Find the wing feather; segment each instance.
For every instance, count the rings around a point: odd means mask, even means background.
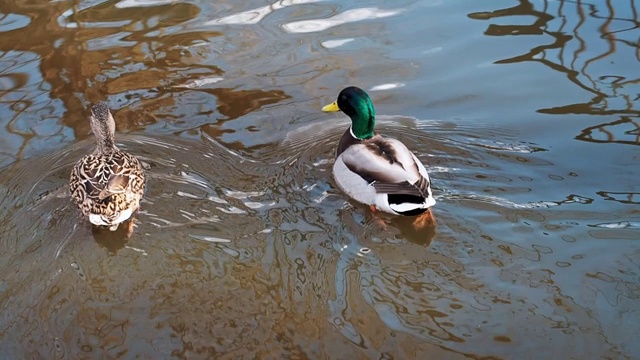
[[[375,181],[373,185],[377,193],[381,193],[403,195],[411,195],[419,197],[424,197],[424,193],[422,192],[420,188],[406,181],[399,183],[386,183]]]
[[[416,188],[413,184],[423,178],[413,155],[404,144],[397,140],[384,138],[376,136],[369,140],[352,145],[340,155],[346,166],[353,172],[359,175],[369,183],[373,183],[379,192],[405,193],[403,191],[416,192],[410,188]],[[421,192],[419,186],[417,192]]]
[[[98,197],[101,201],[102,200],[114,194],[124,193],[129,186],[130,178],[128,175],[111,175],[105,187],[101,191]]]

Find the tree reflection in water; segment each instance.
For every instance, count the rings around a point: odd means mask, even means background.
[[[640,43],[637,37],[640,26],[639,14],[636,0],[611,0],[595,3],[561,0],[532,2],[527,0],[520,0],[517,6],[490,12],[470,13],[469,18],[480,20],[506,20],[510,17],[516,17],[520,23],[523,15],[534,18],[530,24],[507,25],[490,24],[484,34],[491,36],[511,36],[548,35],[553,41],[548,44],[536,46],[524,54],[496,61],[497,64],[525,62],[537,62],[564,74],[574,84],[592,94],[591,99],[583,103],[575,103],[539,109],[540,114],[578,114],[611,116],[619,116],[619,120],[606,122],[600,125],[586,128],[576,138],[583,141],[604,142],[614,142],[632,145],[640,145],[640,128],[634,118],[640,117],[640,112],[635,105],[640,98],[640,78],[632,65],[615,67],[615,73],[611,73],[612,64],[640,60]],[[596,137],[592,135],[599,130],[604,136]]]

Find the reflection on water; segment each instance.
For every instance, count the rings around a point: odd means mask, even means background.
[[[293,0],[258,2],[133,0],[36,2],[20,0],[0,3],[0,121],[5,130],[0,136],[0,351],[10,358],[235,358],[239,357],[328,358],[632,358],[639,353],[637,310],[640,264],[639,170],[638,95],[638,11],[634,1],[590,3],[563,1],[462,2],[402,1],[393,3]],[[409,219],[388,217],[388,229],[378,227],[366,207],[351,202],[336,189],[331,173],[335,147],[348,123],[344,116],[330,118],[318,109],[349,83],[369,89],[379,114],[377,131],[404,141],[429,168],[437,201],[438,228],[415,233]],[[85,108],[97,101],[106,101],[116,117],[118,146],[136,155],[147,167],[148,183],[133,235],[98,231],[84,222],[66,194],[71,165],[93,147]]]
[[[402,10],[389,10],[387,11],[376,8],[360,8],[358,9],[348,10],[342,13],[327,19],[310,20],[298,21],[285,24],[282,27],[287,31],[293,33],[305,33],[323,31],[343,24],[365,20],[381,18],[392,16],[399,14]]]
[[[522,62],[537,62],[563,74],[575,85],[592,94],[587,102],[566,104],[537,110],[542,113],[553,114],[568,114],[620,115],[619,120],[584,129],[576,139],[598,142],[614,142],[638,145],[638,124],[629,117],[640,117],[640,111],[637,107],[640,91],[640,78],[637,71],[640,58],[640,46],[637,35],[640,25],[638,6],[634,0],[607,1],[599,6],[589,3],[569,1],[543,1],[534,3],[524,0],[514,7],[487,12],[470,13],[469,18],[481,20],[494,20],[514,18],[514,25],[490,24],[484,33],[491,36],[517,36],[546,35],[551,41],[534,47],[524,54],[496,61],[497,65]],[[522,15],[532,18],[531,24],[521,24]],[[630,130],[624,130],[622,125],[633,125]],[[602,136],[592,136],[596,129]],[[616,136],[621,130],[625,134]]]
[[[589,127],[584,129],[576,138],[580,140],[598,143],[615,143],[631,145],[640,145],[640,121],[636,120],[627,116],[622,116],[621,119],[613,122]]]
[[[538,110],[544,113],[561,114],[568,113],[613,114],[620,113],[640,115],[640,111],[633,108],[633,101],[637,99],[639,78],[635,67],[640,59],[640,45],[635,35],[639,27],[638,12],[634,0],[625,0],[617,2],[607,1],[605,6],[596,6],[590,3],[567,1],[550,1],[546,0],[533,4],[525,0],[521,0],[517,6],[494,11],[468,14],[472,19],[491,20],[503,17],[528,16],[534,18],[531,25],[512,25],[490,24],[484,34],[492,36],[510,36],[547,35],[552,39],[549,44],[537,46],[525,54],[496,61],[503,64],[527,61],[538,62],[565,74],[568,80],[594,95],[588,103],[566,105]],[[609,65],[618,63],[615,67]]]
[[[240,12],[221,18],[208,21],[203,25],[226,25],[241,24],[250,25],[259,23],[268,15],[276,11],[289,6],[319,2],[320,0],[281,0],[262,7]]]

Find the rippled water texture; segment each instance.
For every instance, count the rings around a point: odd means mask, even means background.
[[[637,1],[473,1],[401,0],[392,2],[296,0],[209,1],[149,0],[91,1],[12,1],[0,1],[0,161],[0,357],[13,359],[320,358],[422,359],[489,358],[535,359],[638,358],[640,351],[640,91],[639,7]],[[366,207],[351,202],[337,189],[330,173],[336,144],[348,123],[342,114],[327,115],[318,110],[351,83],[369,91],[377,107],[379,131],[404,141],[429,168],[435,186],[437,227],[417,234],[406,220],[386,217],[387,229],[380,227]],[[137,155],[148,169],[148,187],[132,237],[91,228],[68,198],[66,185],[72,164],[93,147],[86,108],[104,100],[117,118],[117,145]]]

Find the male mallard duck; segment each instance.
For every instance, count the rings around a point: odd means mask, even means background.
[[[72,199],[93,225],[108,226],[111,231],[116,230],[119,224],[127,220],[137,210],[145,188],[145,176],[140,162],[132,155],[118,149],[114,144],[115,122],[107,106],[103,104],[98,104],[91,107],[90,124],[97,141],[96,149],[92,154],[86,155],[77,162],[72,170],[70,180],[70,191]]]
[[[351,86],[342,90],[336,101],[323,107],[322,111],[329,112],[342,111],[351,118],[352,126],[346,130],[339,143],[333,168],[333,172],[336,183],[348,196],[361,203],[369,205],[372,211],[378,210],[396,215],[421,216],[413,223],[417,228],[429,223],[435,223],[428,209],[436,203],[431,190],[429,176],[423,164],[403,143],[395,139],[382,137],[374,132],[375,118],[375,111],[371,100],[367,93],[360,88]]]

